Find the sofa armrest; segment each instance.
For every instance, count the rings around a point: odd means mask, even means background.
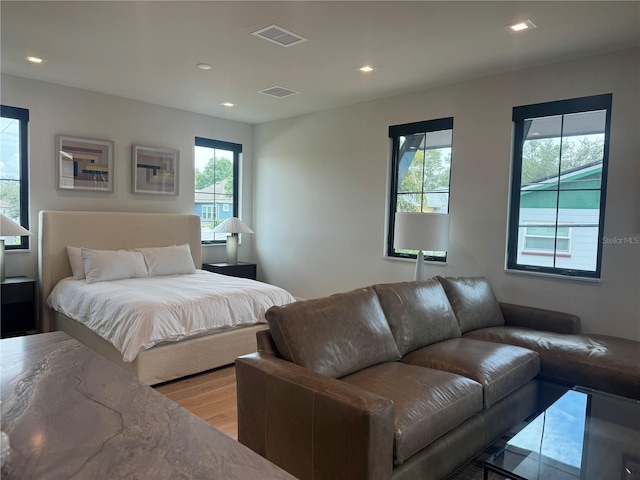
[[[361,479],[391,479],[393,464],[393,426],[394,406],[392,401],[336,379],[322,375],[271,355],[260,352],[236,358],[236,368],[238,403],[238,440],[256,452],[300,479],[333,480],[338,478]]]
[[[259,330],[261,331],[256,332],[257,351],[265,354],[269,354],[277,357],[282,358],[279,354],[276,346],[272,336],[269,329]]]
[[[500,302],[500,306],[507,326],[515,326],[566,334],[574,334],[579,333],[580,327],[580,318],[576,315],[533,307],[512,304]]]

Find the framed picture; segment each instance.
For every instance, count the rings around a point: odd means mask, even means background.
[[[56,152],[57,188],[63,190],[76,190],[113,192],[113,163],[114,141],[88,139],[63,135],[56,135]]]
[[[179,150],[133,145],[132,150],[132,163],[133,167],[132,178],[132,192],[135,193],[168,195],[178,195]]]

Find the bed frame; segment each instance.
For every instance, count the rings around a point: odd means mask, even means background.
[[[72,276],[66,249],[66,245],[109,250],[189,244],[194,262],[198,269],[201,264],[201,243],[200,218],[196,215],[120,212],[40,211],[39,216],[38,271],[40,307],[40,331],[62,330],[121,367],[134,373],[143,384],[152,385],[234,363],[238,356],[256,351],[256,332],[267,328],[266,324],[222,330],[216,333],[175,342],[160,344],[138,354],[134,362],[123,362],[121,353],[111,344],[80,323],[51,309],[45,304],[50,292],[61,279]]]

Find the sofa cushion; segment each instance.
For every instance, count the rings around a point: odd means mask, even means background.
[[[379,363],[398,360],[400,356],[390,329],[376,294],[372,287],[368,287],[349,292],[337,294],[327,297],[296,302],[288,305],[272,307],[265,313],[275,345],[282,357],[294,363],[322,374],[337,378]]]
[[[437,280],[432,279],[427,281],[417,282],[405,282],[374,285],[377,294],[401,355],[440,341],[461,336],[461,332],[455,316],[443,287]]]
[[[469,338],[521,346],[535,351],[539,354],[541,366],[540,375],[545,378],[570,385],[580,385],[640,400],[640,342],[606,335],[579,335],[548,332],[520,327],[505,327],[483,328],[466,334],[464,338]]]
[[[445,277],[437,276],[445,291],[454,311],[462,333],[481,328],[504,325],[505,323],[499,304],[487,280],[483,277]]]
[[[488,408],[532,379],[539,373],[540,365],[538,354],[531,350],[516,346],[500,344],[465,338],[457,338],[437,343],[418,350],[405,356],[401,361],[409,364],[447,371],[473,379],[483,386],[484,400],[484,407]]]
[[[391,400],[394,404],[394,464],[399,465],[438,438],[482,410],[482,386],[470,379],[447,372],[395,362],[376,365],[340,379]]]

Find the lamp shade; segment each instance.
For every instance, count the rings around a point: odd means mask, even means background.
[[[214,228],[213,231],[215,233],[254,233],[254,231],[249,228],[236,217],[230,217]]]
[[[450,218],[449,214],[429,213],[405,212],[397,212],[395,219],[394,242],[394,248],[398,249],[432,251],[446,251],[448,248],[449,234],[449,222]]]
[[[17,236],[28,236],[32,235],[31,232],[26,229],[5,215],[0,213],[0,237]]]

